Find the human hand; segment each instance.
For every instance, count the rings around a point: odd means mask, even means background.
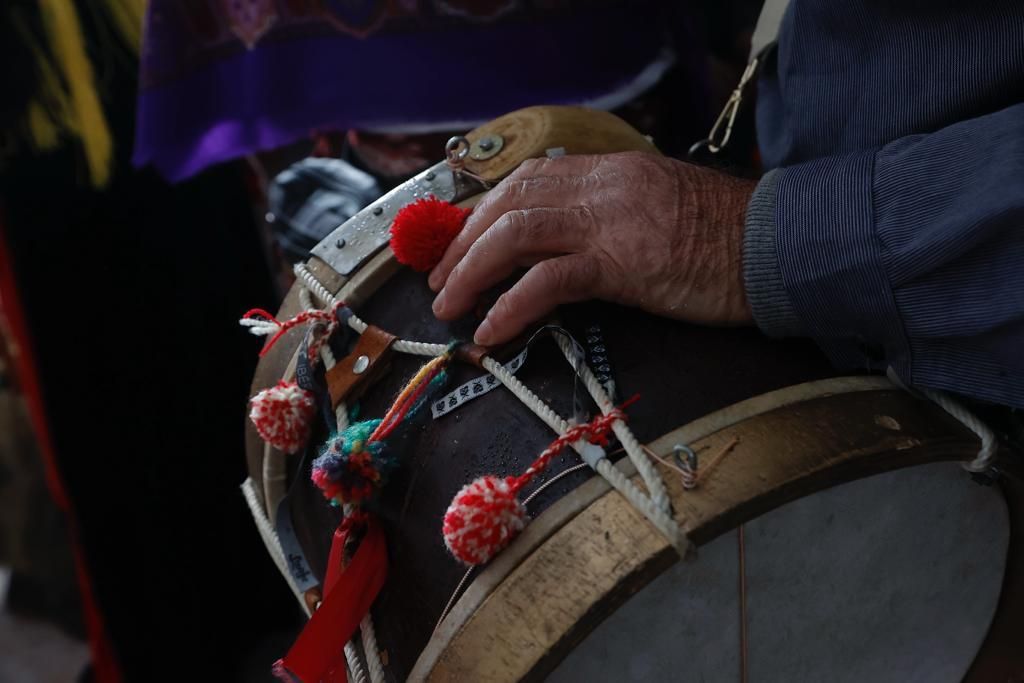
[[[430,287],[439,292],[432,307],[437,317],[448,321],[470,312],[481,293],[523,267],[530,270],[497,300],[474,335],[477,344],[490,345],[507,341],[560,304],[596,298],[637,307],[659,315],[705,324],[744,324],[753,321],[742,278],[742,241],[746,207],[756,183],[657,155],[628,153],[528,160],[483,198],[428,279]]]

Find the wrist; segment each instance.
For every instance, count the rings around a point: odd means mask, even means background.
[[[719,208],[717,220],[713,223],[725,240],[722,252],[728,261],[722,265],[720,273],[726,274],[727,279],[724,283],[727,306],[724,322],[728,324],[743,325],[753,324],[754,320],[752,307],[747,292],[744,279],[744,238],[747,215],[752,197],[758,185],[757,181],[727,176],[720,193],[721,200],[716,204]]]

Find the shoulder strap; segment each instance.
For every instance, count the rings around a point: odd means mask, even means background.
[[[739,81],[713,125],[707,137],[695,143],[689,150],[689,156],[693,159],[706,150],[715,156],[726,147],[730,139],[733,125],[742,103],[746,87],[756,77],[761,62],[766,54],[776,43],[782,19],[791,0],[765,0],[752,37],[750,54],[748,63]]]
[[[791,0],[765,0],[751,40],[751,47],[748,62],[760,56],[768,47],[776,42],[783,16]]]

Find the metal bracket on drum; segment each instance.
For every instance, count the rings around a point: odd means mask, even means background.
[[[409,203],[431,195],[446,201],[458,201],[453,175],[445,162],[440,162],[400,185],[371,204],[341,225],[311,251],[312,255],[318,257],[341,275],[348,277],[389,242],[390,228],[397,213]]]
[[[371,204],[341,225],[310,252],[333,268],[340,275],[348,277],[387,244],[390,238],[390,228],[397,213],[405,206],[415,201],[432,195],[442,200],[456,203],[490,188],[490,182],[464,169],[466,156],[476,160],[486,160],[498,154],[504,146],[504,140],[500,135],[490,134],[471,144],[465,137],[457,136],[449,140],[446,146],[446,160],[438,163],[410,179]]]

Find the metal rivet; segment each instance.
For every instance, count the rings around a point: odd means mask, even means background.
[[[336,242],[335,246],[337,247],[335,248],[342,249],[346,244],[346,240],[343,238],[339,238]]]
[[[380,216],[383,212],[383,208],[378,206],[379,207],[375,207],[372,211],[373,215],[378,216]]]
[[[426,181],[430,181],[434,180],[436,176],[434,172],[432,171],[431,171],[426,174],[424,178]]]
[[[365,355],[360,355],[355,361],[353,367],[353,373],[358,375],[366,371],[369,365],[370,361],[369,357]]]
[[[489,160],[501,152],[505,142],[502,136],[496,134],[492,134],[483,137],[472,144],[471,150],[469,156],[473,159],[479,161]]]

